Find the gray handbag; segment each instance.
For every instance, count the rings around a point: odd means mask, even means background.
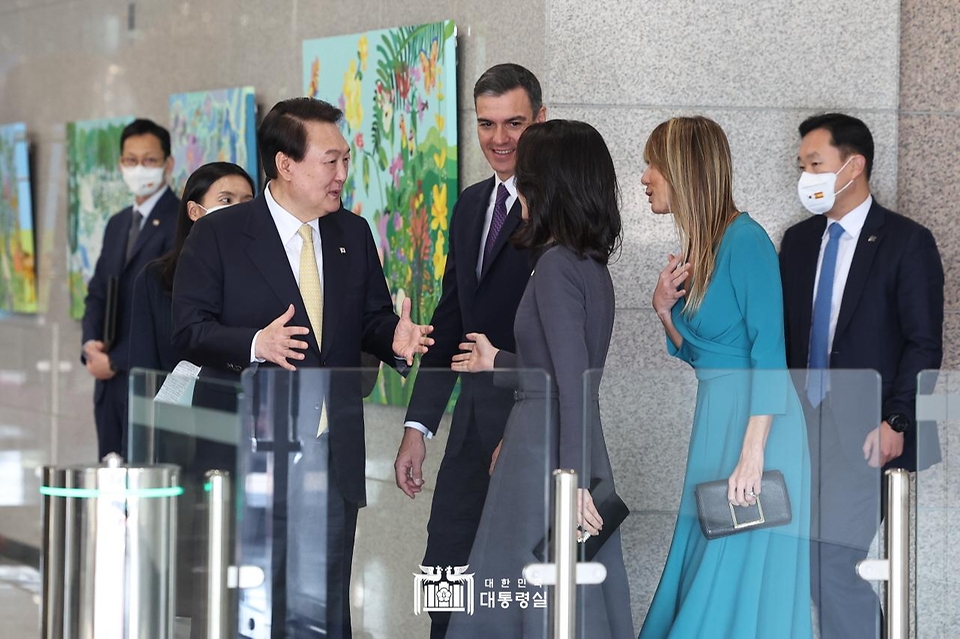
[[[785,525],[790,523],[792,519],[791,505],[782,473],[776,470],[770,470],[762,473],[760,494],[755,505],[746,507],[740,507],[728,502],[728,484],[726,479],[697,484],[695,490],[699,520],[702,532],[707,539],[714,539],[748,531]]]

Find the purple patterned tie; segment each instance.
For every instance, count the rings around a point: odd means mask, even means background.
[[[508,199],[509,193],[503,183],[499,183],[497,195],[490,227],[485,243],[481,268],[486,269],[488,259],[490,255],[507,216],[506,200]]]

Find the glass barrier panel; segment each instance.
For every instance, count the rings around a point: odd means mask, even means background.
[[[126,446],[127,462],[132,465],[174,464],[179,467],[179,482],[184,492],[177,498],[176,591],[175,613],[178,637],[200,637],[205,635],[210,603],[210,537],[220,535],[219,543],[226,545],[226,559],[232,563],[237,517],[237,504],[244,503],[246,487],[238,479],[238,445],[240,441],[242,396],[239,381],[216,377],[203,368],[195,375],[135,369],[130,373],[129,394],[129,425]],[[208,474],[213,470],[228,475],[230,490],[225,515],[228,533],[219,528],[211,530],[210,516],[224,505],[211,503],[215,497]],[[219,595],[227,598],[229,609],[236,609],[227,592],[220,590]],[[236,615],[230,612],[228,619],[232,626]]]
[[[40,603],[42,580],[40,571],[42,542],[41,467],[51,463],[43,436],[51,419],[49,414],[0,403],[0,610],[4,611],[4,636],[30,637],[39,635]]]
[[[579,586],[578,637],[593,638],[597,626],[615,628],[613,637],[640,631],[642,637],[662,637],[672,632],[688,636],[708,636],[718,627],[728,628],[726,636],[812,637],[818,624],[825,636],[879,637],[880,605],[876,587],[857,576],[858,561],[878,557],[881,481],[879,457],[865,458],[880,424],[879,379],[873,371],[828,371],[818,398],[805,371],[681,369],[672,365],[659,370],[613,369],[588,371],[584,377],[580,451],[580,489],[590,492],[593,507],[584,507],[586,541],[580,544],[580,560],[603,563],[608,573],[604,584]],[[740,490],[730,503],[731,479]],[[761,468],[764,473],[759,488],[755,481]]]
[[[914,494],[916,521],[914,540],[915,618],[917,639],[954,636],[960,626],[960,608],[956,605],[960,592],[960,488],[960,374],[956,371],[934,371],[922,371],[918,379],[917,406],[916,487]]]
[[[502,371],[464,376],[454,415],[444,413],[457,376],[447,371],[420,371],[408,407],[361,401],[362,371],[337,369],[301,369],[294,373],[273,368],[244,373],[245,421],[238,469],[247,488],[240,515],[239,562],[260,567],[267,577],[261,587],[241,590],[239,635],[246,637],[309,637],[336,634],[349,625],[355,637],[428,637],[433,620],[449,626],[449,636],[499,636],[506,628],[538,628],[530,637],[547,637],[547,591],[522,579],[525,565],[539,562],[534,550],[547,538],[552,460],[547,415],[552,404],[547,377],[539,372]],[[419,422],[437,435],[424,441],[425,457],[420,472],[406,466],[399,476],[396,464],[407,418]],[[493,476],[489,479],[491,459],[503,437]]]
[[[58,416],[55,379],[59,374],[55,359],[59,327],[31,316],[0,313],[0,407],[0,608],[3,612],[3,635],[13,637],[39,636],[40,626],[42,523],[41,468],[57,461],[57,445],[60,431],[68,420]]]

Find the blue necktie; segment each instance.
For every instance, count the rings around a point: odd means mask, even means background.
[[[828,384],[825,370],[829,368],[829,334],[833,291],[839,241],[845,229],[838,223],[831,223],[828,229],[829,238],[823,255],[816,297],[814,302],[812,326],[811,330],[807,388],[807,395],[813,407],[819,406],[826,395]]]

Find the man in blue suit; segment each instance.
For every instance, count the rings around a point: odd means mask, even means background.
[[[928,229],[881,206],[871,195],[869,182],[874,156],[873,136],[863,122],[848,115],[833,113],[811,117],[800,125],[799,164],[803,172],[797,187],[802,204],[814,215],[786,230],[779,253],[784,294],[787,363],[793,369],[810,369],[795,376],[805,410],[811,449],[812,493],[811,570],[812,594],[819,613],[822,639],[872,639],[879,635],[880,605],[870,585],[856,574],[856,564],[865,557],[877,530],[881,503],[880,469],[895,467],[915,470],[940,460],[934,431],[918,439],[915,401],[919,372],[941,366],[944,275],[936,242]],[[879,374],[879,389],[875,377],[827,372],[832,369],[873,370]]]
[[[94,398],[99,458],[113,451],[125,456],[130,332],[137,329],[131,323],[134,280],[145,264],[168,252],[172,246],[179,200],[166,184],[173,166],[169,131],[150,120],[137,119],[122,131],[120,167],[124,180],[134,197],[134,203],[110,218],[105,229],[101,252],[88,288],[82,325],[82,361],[96,381]],[[108,298],[115,295],[115,305],[108,304]],[[112,334],[106,334],[107,323],[112,327]]]
[[[395,464],[397,486],[412,499],[422,488],[422,465],[425,458],[425,439],[434,436],[459,374],[450,370],[451,361],[468,332],[483,333],[506,351],[515,351],[513,327],[516,310],[527,284],[532,264],[528,253],[514,247],[508,239],[522,221],[514,177],[517,141],[528,126],[545,118],[541,87],[535,75],[517,64],[501,64],[488,69],[477,81],[474,91],[479,144],[495,175],[464,190],[453,210],[441,299],[431,321],[436,345],[421,359],[422,376],[416,381],[406,416],[405,430]],[[511,391],[495,387],[490,372],[463,376],[444,457],[439,470],[429,523],[424,565],[445,567],[466,565],[479,523],[489,483],[489,470],[515,399]],[[431,639],[444,638],[450,613],[432,613]]]

